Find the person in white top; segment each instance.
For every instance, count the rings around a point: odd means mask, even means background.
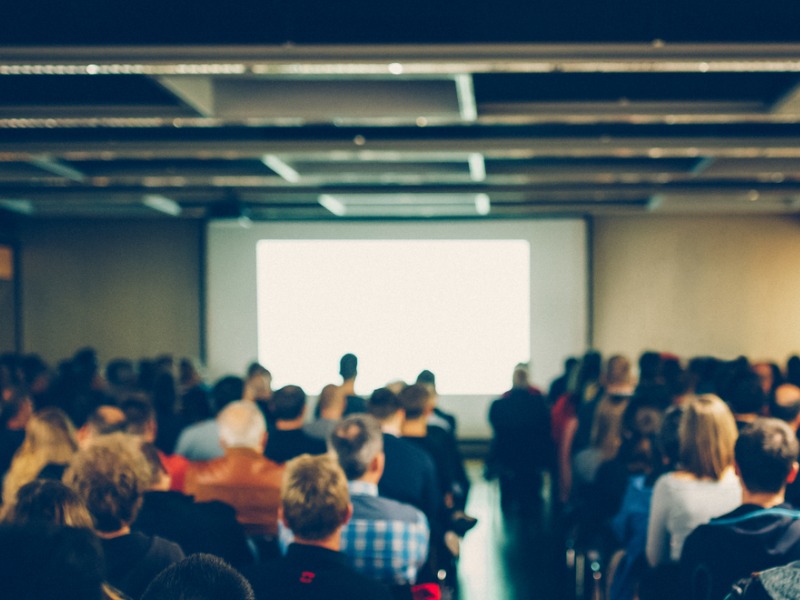
[[[716,395],[702,395],[687,403],[680,425],[680,470],[663,475],[656,483],[653,492],[647,535],[646,554],[651,567],[679,560],[685,538],[698,526],[706,523],[712,518],[729,512],[741,504],[741,486],[734,470],[734,447],[738,434],[734,417],[727,405]]]

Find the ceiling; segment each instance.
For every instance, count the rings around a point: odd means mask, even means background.
[[[358,19],[348,19],[319,2],[249,4],[259,14],[212,12],[186,29],[165,14],[163,19],[90,13],[90,1],[83,0],[34,24],[18,5],[0,29],[0,210],[31,217],[114,217],[295,219],[516,218],[546,215],[800,213],[800,35],[786,23],[799,23],[799,9],[766,22],[761,12],[743,13],[725,27],[711,17],[681,21],[680,15],[648,12],[637,3],[614,2],[616,13],[628,15],[627,27],[594,11],[563,21],[561,29],[547,29],[564,11],[519,20],[480,10],[467,18],[449,1],[450,21],[419,21],[422,3],[413,2],[398,13],[364,13],[366,3],[349,0],[345,7],[361,10]],[[303,5],[319,17],[311,23],[301,19]],[[695,4],[677,2],[675,7],[697,11]],[[282,19],[267,20],[270,9]],[[536,23],[523,31],[519,22]]]

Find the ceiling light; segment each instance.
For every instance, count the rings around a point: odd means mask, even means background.
[[[485,162],[483,154],[477,153],[471,153],[468,158],[469,169],[470,171],[470,176],[473,181],[480,182],[484,181],[486,178]]]
[[[325,208],[333,214],[340,217],[345,215],[346,211],[345,205],[338,199],[332,196],[325,194],[319,196],[319,203]]]
[[[145,195],[142,200],[143,204],[148,207],[159,212],[173,216],[179,216],[182,210],[180,205],[176,201],[161,195]]]
[[[483,193],[475,194],[475,208],[477,213],[482,216],[488,215],[490,213],[491,207],[490,199],[488,195]]]
[[[291,183],[297,183],[300,179],[299,173],[287,163],[275,155],[268,154],[262,157],[262,163],[275,172],[285,180]]]

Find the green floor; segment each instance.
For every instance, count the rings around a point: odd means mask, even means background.
[[[546,513],[538,522],[505,522],[500,512],[499,491],[496,482],[487,482],[482,478],[483,464],[479,460],[469,460],[467,466],[472,485],[467,512],[479,518],[479,524],[466,535],[463,541],[459,566],[460,600],[564,600],[565,576],[563,570],[563,550],[553,531]]]

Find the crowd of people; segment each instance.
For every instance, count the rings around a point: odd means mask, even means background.
[[[499,478],[502,510],[509,518],[529,515],[542,505],[543,473],[550,472],[550,493],[569,551],[592,551],[592,579],[606,582],[600,588],[582,585],[585,597],[615,600],[721,600],[725,598],[800,598],[800,486],[798,479],[798,428],[800,424],[800,357],[792,356],[784,368],[769,362],[752,362],[743,356],[731,361],[701,356],[685,362],[672,355],[646,351],[639,359],[637,380],[629,358],[617,354],[604,361],[597,351],[566,361],[563,375],[554,381],[546,395],[528,382],[526,365],[517,366],[513,390],[493,403],[488,416],[495,434],[487,465],[487,476]]]
[[[53,370],[36,355],[0,356],[0,475],[3,484],[0,511],[0,583],[4,597],[23,599],[167,599],[372,598],[435,599],[454,592],[461,538],[477,521],[464,513],[470,485],[456,441],[456,419],[436,407],[435,376],[424,370],[413,385],[395,381],[364,399],[355,394],[358,358],[349,353],[340,360],[341,382],[323,388],[314,416],[308,415],[305,390],[292,384],[273,391],[269,370],[254,362],[243,377],[228,375],[209,388],[191,361],[163,356],[138,362],[114,359],[101,369],[95,350],[84,348]]]

